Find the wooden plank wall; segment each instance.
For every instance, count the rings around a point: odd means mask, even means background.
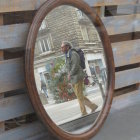
[[[34,118],[35,114],[29,99],[27,95],[26,86],[24,76],[24,58],[25,48],[27,36],[32,19],[36,11],[46,0],[12,0],[0,0],[0,140],[16,140],[23,139],[34,140],[53,139],[48,132],[40,122],[36,118],[30,120],[30,118]],[[95,8],[99,10],[100,15],[109,35],[111,40],[113,53],[115,62],[115,92],[114,96],[122,94],[126,94],[130,92],[136,92],[139,87],[140,77],[140,69],[139,65],[140,59],[140,15],[135,8],[136,5],[140,4],[140,0],[89,0],[85,0],[90,6]],[[117,7],[121,5],[126,6],[125,13],[117,14]],[[134,6],[134,12],[127,12],[130,14],[126,14],[127,6]],[[24,124],[16,125],[20,120],[24,121]],[[15,124],[9,125],[12,120],[14,120]],[[104,12],[100,12],[100,10],[105,10],[105,16],[103,14]],[[17,20],[16,15],[18,18]]]

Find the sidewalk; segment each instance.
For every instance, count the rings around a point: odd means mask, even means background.
[[[58,125],[74,120],[81,117],[81,114],[79,105],[77,99],[63,103],[59,104],[48,105],[44,105],[44,107],[52,120]],[[103,102],[101,95],[101,93],[99,92],[95,93],[94,93],[87,96],[91,101],[98,105],[98,109],[95,110],[97,111],[101,110]],[[87,112],[90,113],[90,109],[88,108],[87,107]]]

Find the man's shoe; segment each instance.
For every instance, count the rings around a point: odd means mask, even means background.
[[[89,114],[86,112],[84,113],[82,113],[82,117],[86,116],[87,115]]]
[[[93,106],[91,110],[91,114],[92,113],[99,107],[95,104],[93,104]]]

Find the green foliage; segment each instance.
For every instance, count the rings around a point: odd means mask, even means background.
[[[52,67],[50,72],[51,76],[51,80],[49,86],[50,89],[52,94],[54,94],[54,99],[56,103],[60,103],[71,100],[76,98],[73,90],[71,85],[70,84],[67,79],[67,74],[65,72],[65,62],[64,58],[58,58],[54,60],[53,63],[51,62]]]

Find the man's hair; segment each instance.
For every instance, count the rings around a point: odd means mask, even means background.
[[[71,43],[67,41],[62,41],[62,43],[64,46],[68,46],[70,50],[72,47],[73,47]]]

